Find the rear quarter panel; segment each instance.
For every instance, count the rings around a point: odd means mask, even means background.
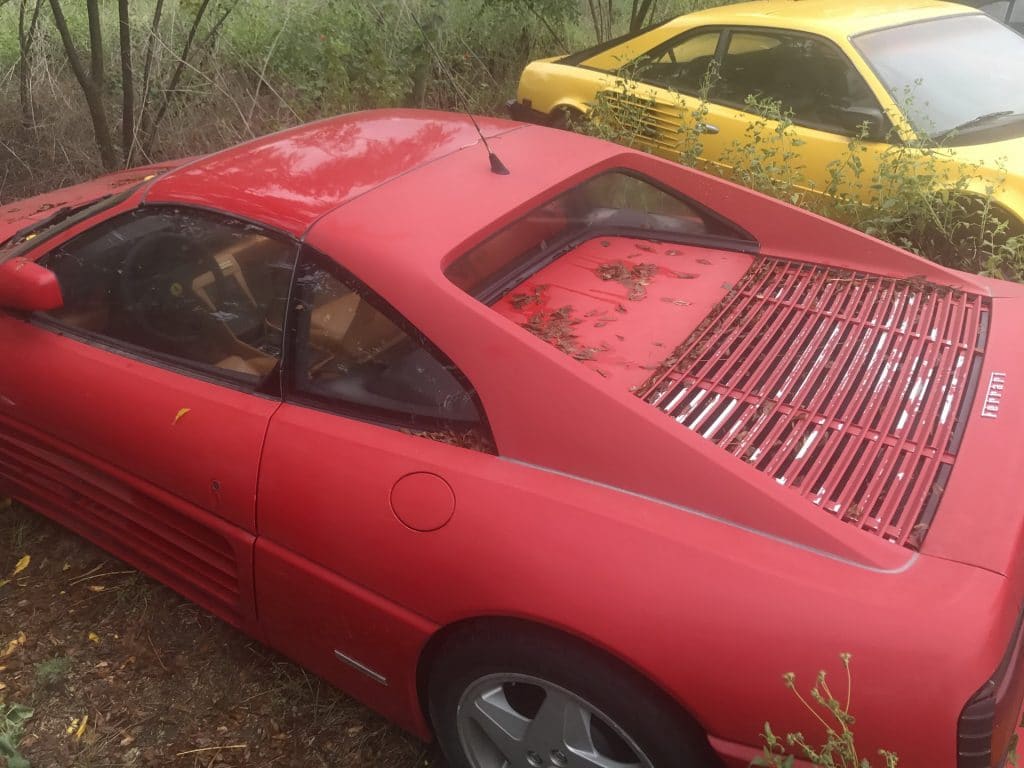
[[[599,91],[613,85],[615,81],[614,77],[605,73],[545,61],[530,63],[521,75],[516,97],[521,101],[530,99],[533,109],[550,115],[559,107],[570,107],[584,114],[589,110]]]
[[[782,683],[781,674],[796,671],[800,687],[809,688],[819,667],[830,670],[833,690],[846,691],[837,654],[853,653],[854,707],[865,755],[881,747],[898,750],[907,765],[955,766],[956,721],[965,702],[999,663],[1016,616],[996,574],[919,556],[893,570],[866,568],[707,517],[701,511],[663,503],[551,471],[300,408],[284,408],[274,420],[268,440],[260,492],[259,597],[262,619],[277,626],[274,644],[416,731],[427,733],[418,705],[416,675],[420,650],[436,628],[479,617],[508,616],[548,625],[580,637],[633,666],[695,715],[714,738],[755,747],[765,718],[778,730],[800,730],[817,738],[808,715]],[[389,505],[388,488],[411,471],[432,471],[446,478],[458,499],[451,522],[433,533],[416,532],[399,523]],[[385,689],[337,664],[332,649],[341,647],[390,679]]]

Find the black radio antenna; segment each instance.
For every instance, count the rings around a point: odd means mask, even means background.
[[[488,154],[491,172],[498,175],[509,175],[510,171],[492,149],[487,139],[474,116],[468,107],[468,98],[448,67],[442,60],[420,21],[413,10],[407,3],[403,3],[418,29],[430,56],[437,67],[448,80],[454,91],[462,112],[469,118]]]

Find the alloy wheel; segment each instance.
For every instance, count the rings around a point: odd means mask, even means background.
[[[517,674],[493,674],[480,678],[467,687],[459,701],[457,716],[458,733],[462,748],[472,768],[654,768],[652,763],[626,731],[592,704],[576,694],[550,682],[533,676]]]

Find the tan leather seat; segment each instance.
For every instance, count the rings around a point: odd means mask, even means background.
[[[345,295],[327,302],[313,310],[310,325],[310,340],[313,345],[325,349],[335,349],[340,348],[341,343],[350,328],[360,303],[360,298],[353,291]]]
[[[246,359],[238,355],[233,355],[224,359],[217,363],[217,367],[236,372],[255,376],[261,378],[270,373],[276,365],[276,359],[269,356],[254,357]]]
[[[312,314],[310,329],[310,340],[313,345],[326,350],[335,355],[341,355],[353,361],[364,362],[405,338],[404,332],[370,304],[364,301],[355,292],[350,292],[315,309]]]

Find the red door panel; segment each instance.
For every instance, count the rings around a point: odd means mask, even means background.
[[[0,317],[0,351],[7,369],[0,376],[0,413],[23,423],[30,424],[128,472],[146,480],[250,532],[255,532],[256,474],[266,426],[279,401],[225,387],[122,356],[9,317]]]
[[[437,625],[305,558],[261,537],[256,545],[255,566],[259,588],[260,621],[269,644],[406,729],[427,739],[431,733],[421,713],[415,672],[421,651]],[[381,567],[397,567],[385,553],[381,553]],[[348,658],[347,662],[338,656],[339,652]]]
[[[459,521],[459,494],[468,475],[482,476],[500,460],[495,456],[457,448],[417,436],[285,402],[274,417],[268,434],[260,478],[259,509],[260,536],[256,545],[256,588],[264,634],[273,646],[413,731],[427,733],[416,699],[416,667],[423,645],[437,623],[394,602],[396,595],[416,590],[425,577],[419,568],[424,550],[436,551],[450,541],[442,535]],[[337,651],[370,670],[360,672],[336,655]],[[374,681],[373,674],[386,678],[386,685]]]
[[[256,480],[266,427],[279,401],[232,389],[131,359],[9,316],[0,315],[0,355],[6,362],[0,371],[0,470],[19,497],[179,589],[183,593],[235,624],[250,624],[255,613],[251,585],[251,549],[254,538]]]

